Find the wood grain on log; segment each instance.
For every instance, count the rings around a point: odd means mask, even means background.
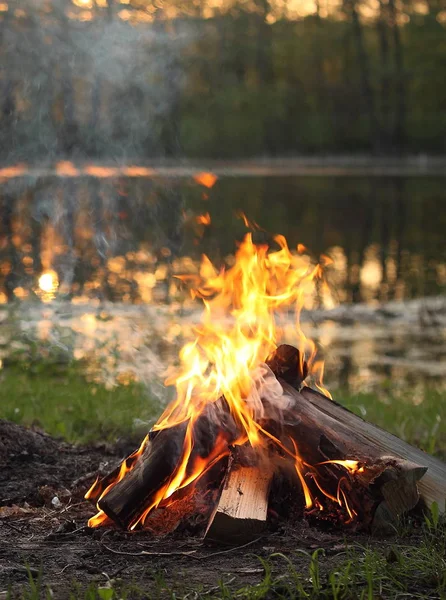
[[[269,489],[273,474],[272,470],[265,466],[260,469],[258,465],[252,466],[237,466],[231,469],[224,484],[219,502],[210,520],[205,534],[207,538],[214,540],[239,543],[247,541],[260,533],[266,525]]]
[[[435,501],[438,505],[442,513],[446,511],[446,464],[437,458],[432,456],[413,446],[384,430],[366,421],[360,417],[352,413],[339,404],[319,393],[305,386],[301,392],[302,396],[317,410],[320,415],[325,415],[341,423],[352,432],[354,432],[356,438],[360,437],[369,446],[371,445],[380,450],[382,454],[399,458],[422,467],[427,467],[427,471],[417,484],[421,496],[429,507]]]

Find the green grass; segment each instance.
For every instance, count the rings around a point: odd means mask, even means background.
[[[446,600],[446,522],[437,522],[435,527],[427,527],[419,534],[416,545],[397,544],[388,546],[384,551],[358,545],[345,546],[345,551],[333,556],[327,557],[321,548],[311,553],[299,549],[291,554],[273,553],[266,559],[258,558],[263,574],[258,584],[239,587],[229,576],[222,578],[218,585],[202,584],[193,588],[184,582],[176,584],[168,583],[163,572],[154,573],[148,590],[143,584],[124,582],[119,579],[93,583],[86,588],[73,580],[63,596],[73,600],[151,600],[168,598],[172,600],[188,599],[203,600],[295,600],[303,598],[311,600],[363,600],[412,598]],[[58,590],[44,585],[42,576],[34,577],[30,573],[28,586],[17,595],[9,594],[5,599],[35,600],[58,597]]]
[[[110,390],[99,384],[87,382],[76,366],[64,366],[57,368],[53,365],[41,368],[36,372],[27,366],[15,365],[0,371],[0,390],[1,400],[0,417],[29,426],[37,425],[53,436],[60,436],[71,442],[111,441],[122,435],[127,435],[134,430],[134,418],[153,422],[160,410],[159,405],[150,398],[142,385],[132,383],[115,387]]]
[[[52,361],[47,362],[27,360],[14,362],[0,371],[0,388],[1,400],[0,417],[27,425],[38,425],[50,434],[63,437],[72,442],[82,442],[98,440],[112,440],[117,437],[128,435],[134,428],[134,419],[151,422],[160,414],[161,408],[158,402],[149,396],[147,389],[142,384],[132,383],[107,389],[101,384],[88,382],[82,374],[84,364]],[[437,390],[428,388],[418,391],[415,400],[407,391],[404,395],[393,393],[391,387],[383,389],[380,395],[364,394],[350,395],[341,391],[335,393],[335,398],[353,411],[410,443],[442,458],[446,458],[446,403],[442,394]]]

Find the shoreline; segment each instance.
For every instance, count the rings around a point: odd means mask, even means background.
[[[134,178],[171,177],[182,178],[193,177],[204,172],[209,172],[219,177],[323,176],[341,177],[352,176],[393,177],[397,176],[416,177],[427,176],[446,177],[446,156],[417,155],[402,157],[385,156],[381,157],[340,155],[321,157],[304,156],[289,158],[276,158],[262,157],[246,159],[219,160],[215,159],[185,159],[143,160],[122,162],[108,159],[95,161],[71,160],[48,161],[37,163],[28,163],[22,162],[0,166],[0,184],[12,179],[52,177],[71,178],[104,178],[125,177]]]

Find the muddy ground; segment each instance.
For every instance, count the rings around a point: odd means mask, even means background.
[[[298,548],[312,553],[318,547],[325,548],[324,569],[332,567],[346,551],[344,534],[339,531],[324,532],[301,521],[298,527],[280,524],[249,545],[233,548],[204,543],[198,538],[179,533],[158,540],[147,532],[127,533],[108,528],[91,529],[86,526],[87,520],[96,510],[82,498],[100,470],[106,472],[135,448],[135,440],[116,444],[112,447],[104,445],[75,447],[53,439],[41,432],[31,430],[0,420],[0,598],[5,598],[7,590],[20,591],[27,583],[29,571],[36,576],[40,573],[43,584],[51,587],[55,598],[68,598],[71,582],[75,581],[85,588],[91,583],[103,585],[111,578],[133,583],[150,598],[159,597],[163,579],[167,587],[178,591],[178,597],[183,597],[189,590],[202,590],[212,594],[221,579],[234,589],[261,582],[265,572],[258,557],[266,558],[277,551],[291,558],[297,569],[308,574],[308,557],[293,554]],[[363,535],[349,534],[349,543],[368,544],[382,548],[392,547],[393,538],[369,540]],[[284,568],[284,561],[279,559],[278,568]]]

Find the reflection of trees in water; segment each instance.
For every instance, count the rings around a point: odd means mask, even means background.
[[[151,180],[126,182],[90,178],[82,180],[48,178],[33,188],[5,191],[1,197],[0,244],[0,289],[9,301],[23,296],[21,289],[28,295],[35,289],[40,273],[53,268],[61,285],[60,292],[71,295],[86,295],[102,299],[135,301],[139,299],[138,287],[133,275],[137,265],[134,255],[140,249],[146,249],[143,259],[149,259],[145,267],[149,270],[164,264],[168,275],[172,260],[179,255],[182,243],[182,195],[175,187],[159,190]],[[109,260],[117,256],[123,257],[121,272],[115,278],[109,267]]]
[[[14,199],[6,193],[2,196],[1,217],[1,255],[2,259],[1,270],[4,291],[9,301],[14,298],[13,290],[14,290],[19,267],[16,248],[12,241],[13,233],[13,223],[12,225]]]
[[[55,269],[61,286],[59,292],[119,301],[138,302],[142,297],[163,300],[169,297],[173,264],[179,257],[189,256],[197,260],[203,251],[219,262],[234,252],[234,240],[243,238],[246,228],[235,212],[243,210],[249,218],[272,233],[284,233],[292,247],[301,242],[316,255],[326,251],[343,259],[327,275],[336,288],[334,292],[340,301],[384,300],[438,293],[442,289],[441,266],[444,262],[443,234],[445,227],[441,206],[444,196],[440,180],[405,179],[400,177],[364,178],[258,178],[222,179],[209,192],[210,198],[204,201],[202,188],[180,180],[160,181],[141,178],[102,179],[98,178],[61,179],[49,177],[38,181],[35,186],[5,187],[1,195],[0,240],[0,288],[9,300],[32,290],[44,269]],[[186,227],[188,220],[195,223],[193,215],[211,212],[211,226],[202,228],[199,238],[195,229]],[[270,241],[273,237],[267,232],[255,232],[256,241]],[[142,280],[154,293],[141,294]]]
[[[234,205],[246,211],[249,216],[272,231],[284,233],[292,244],[302,242],[316,254],[328,251],[342,256],[347,265],[342,266],[342,273],[331,273],[340,300],[355,301],[377,298],[382,300],[438,293],[444,284],[438,276],[445,258],[443,245],[440,240],[445,224],[441,209],[443,196],[441,180],[422,178],[382,177],[362,178],[322,178],[318,180],[309,177],[297,179],[268,179],[261,194],[254,185],[249,200],[241,193],[234,196],[234,186],[227,182],[220,182],[219,194]],[[230,225],[223,209],[219,208],[217,221],[223,220],[224,226],[215,225],[221,232]]]

